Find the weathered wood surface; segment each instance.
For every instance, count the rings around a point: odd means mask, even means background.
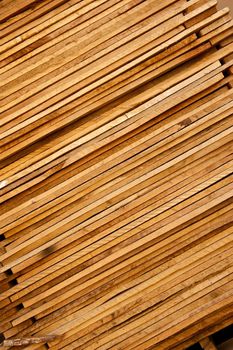
[[[209,334],[233,322],[233,75],[233,22],[227,9],[216,11],[216,0],[43,0],[1,0],[0,5],[0,206],[1,213],[0,230],[0,329],[10,349],[14,349],[13,340],[43,339],[42,343],[24,345],[26,349],[133,350],[181,350],[196,342],[206,346]]]
[[[5,340],[1,343],[0,342],[0,347],[6,347],[19,346],[21,347],[26,345],[35,344],[39,344],[48,342],[53,340],[57,338],[57,336],[55,335],[47,335],[49,336],[45,336],[26,338],[17,338]]]

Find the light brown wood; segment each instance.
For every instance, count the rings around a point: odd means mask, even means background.
[[[217,350],[216,346],[215,345],[212,340],[208,337],[209,338],[205,338],[202,340],[200,342],[201,347],[205,350]]]
[[[0,211],[0,332],[4,335],[3,348],[16,349],[19,345],[31,350],[59,349],[98,350],[182,350],[198,341],[205,350],[216,349],[208,336],[232,322],[233,312],[233,102],[233,22],[227,8],[219,10],[217,0],[82,0],[53,0],[37,1],[1,0],[0,5]]]
[[[23,338],[4,340],[0,345],[0,346],[4,347],[23,346],[33,344],[37,344],[44,343],[50,341],[51,341],[57,337],[54,335],[49,335],[49,336],[25,338]]]

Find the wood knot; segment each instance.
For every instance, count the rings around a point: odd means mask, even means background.
[[[190,118],[186,118],[188,119],[184,119],[181,123],[180,121],[180,126],[185,126],[185,127],[189,126],[192,122]]]
[[[52,245],[48,247],[43,250],[42,249],[42,253],[43,257],[45,257],[54,252],[55,250],[55,245]]]

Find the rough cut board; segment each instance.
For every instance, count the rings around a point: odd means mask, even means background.
[[[227,8],[217,11],[217,0],[206,0],[1,0],[0,5],[0,188],[1,193],[0,252],[0,330],[7,349],[122,350],[182,350],[199,341],[203,344],[209,335],[233,323],[233,46],[233,22]]]

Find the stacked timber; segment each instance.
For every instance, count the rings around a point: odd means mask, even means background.
[[[0,7],[0,138],[1,243],[0,290],[0,328],[4,348],[50,349],[107,350],[181,350],[233,322],[233,75],[233,24],[228,9],[217,11],[216,0],[0,0]]]

